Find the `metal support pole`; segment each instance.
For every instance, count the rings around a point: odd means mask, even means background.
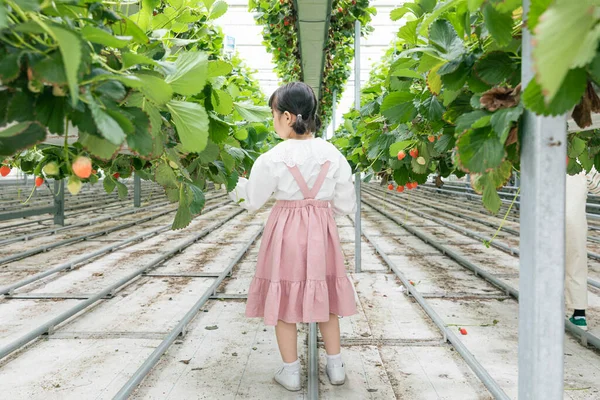
[[[63,179],[59,180],[54,180],[54,206],[55,210],[54,215],[54,224],[64,226],[64,221],[65,217],[64,212],[65,212],[64,207],[65,203],[64,196],[64,192],[65,188]]]
[[[134,207],[141,207],[141,180],[140,176],[136,173],[134,173]]]
[[[361,175],[360,171],[356,171],[355,178],[355,188],[357,207],[356,206],[355,225],[355,272],[361,272],[361,245],[362,239],[361,216]],[[355,109],[360,110],[360,93],[361,88],[360,81],[360,48],[361,24],[358,20],[355,23],[355,66],[354,64],[355,72]]]
[[[308,352],[308,370],[308,399],[313,400],[317,400],[319,397],[319,374],[317,338],[317,327],[315,322],[309,323]]]
[[[337,95],[337,90],[334,90],[333,95],[332,114],[332,129],[333,133],[332,134],[332,138],[335,134],[336,128],[336,121]]]
[[[565,265],[565,193],[566,171],[565,161],[566,153],[566,117],[540,117],[526,111],[524,118],[524,129],[521,162],[521,177],[522,181],[520,234],[519,325],[519,400],[533,399],[556,400],[563,398],[564,340],[565,321],[563,300]],[[522,81],[524,90],[533,77],[532,41],[530,32],[524,28],[522,42],[523,50]],[[523,0],[524,15],[528,16],[531,0]]]

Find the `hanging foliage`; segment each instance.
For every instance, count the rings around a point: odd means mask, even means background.
[[[249,169],[257,155],[267,147],[270,140],[266,126],[270,112],[257,84],[239,58],[222,55],[223,34],[211,21],[226,13],[227,5],[224,1],[177,2],[154,0],[118,5],[87,0],[34,2],[7,1],[0,6],[0,156],[5,157],[4,163],[20,168],[27,173],[58,179],[96,183],[103,175],[106,192],[112,192],[116,188],[122,197],[128,193],[120,179],[129,177],[135,171],[145,179],[153,179],[164,187],[170,200],[180,204],[172,228],[184,228],[204,206],[203,192],[208,181],[234,188],[239,174]],[[73,165],[75,158],[91,157],[93,173],[81,179]],[[44,144],[50,135],[63,143]]]

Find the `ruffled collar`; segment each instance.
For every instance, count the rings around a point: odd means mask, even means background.
[[[303,165],[307,160],[314,159],[320,164],[329,161],[337,165],[339,161],[340,154],[336,147],[331,143],[320,138],[315,138],[311,139],[300,139],[302,140],[289,139],[278,144],[266,154],[269,158],[271,162],[282,162],[291,167],[298,165]]]

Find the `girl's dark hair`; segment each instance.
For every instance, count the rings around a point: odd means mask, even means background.
[[[314,92],[310,86],[302,82],[292,82],[279,87],[271,96],[268,104],[273,109],[277,109],[281,114],[286,111],[297,116],[296,120],[292,127],[296,134],[304,134],[308,132],[315,133],[321,129],[321,123],[320,119],[317,115],[317,99]]]

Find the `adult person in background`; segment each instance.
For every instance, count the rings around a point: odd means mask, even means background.
[[[565,282],[565,295],[567,308],[575,310],[570,318],[570,322],[584,330],[588,329],[585,311],[588,306],[588,298],[587,277],[588,271],[587,240],[588,227],[586,215],[586,205],[588,192],[596,195],[600,193],[600,174],[593,168],[589,174],[584,171],[576,175],[568,175],[566,183],[566,259]]]

